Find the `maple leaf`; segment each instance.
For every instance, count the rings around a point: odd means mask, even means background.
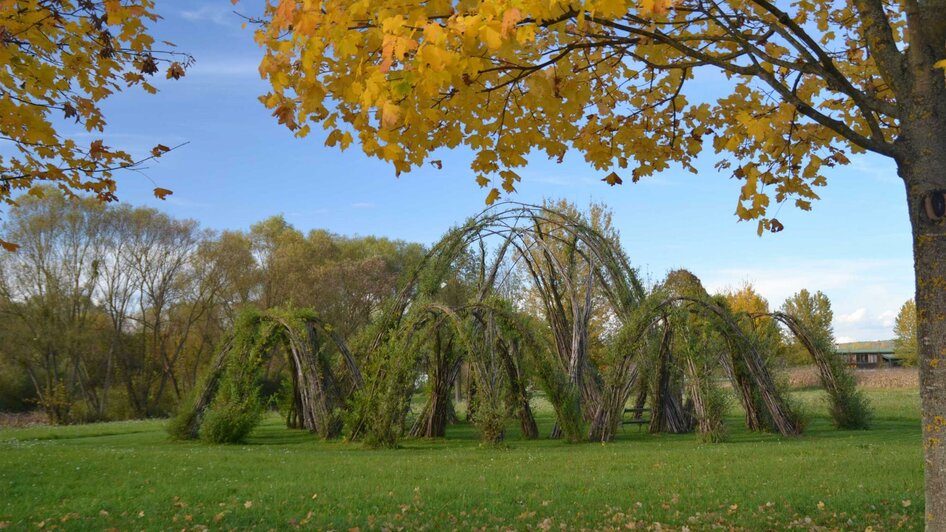
[[[101,139],[98,139],[93,141],[90,145],[89,151],[88,153],[90,158],[94,160],[100,159],[107,154],[107,148]]]
[[[168,68],[166,74],[166,79],[179,79],[185,75],[185,71],[184,66],[177,62],[172,62]]]
[[[272,115],[277,118],[278,122],[287,126],[290,130],[294,130],[298,128],[298,124],[295,120],[293,107],[288,103],[284,103],[275,108]]]
[[[171,190],[159,187],[155,187],[153,191],[154,195],[159,199],[164,200],[168,196],[173,194],[173,191]]]
[[[504,37],[509,35],[514,30],[516,26],[523,18],[521,10],[517,8],[511,8],[504,11],[501,27],[501,33]]]
[[[601,180],[605,182],[611,186],[619,185],[623,184],[623,180],[621,178],[617,173],[613,171]]]
[[[492,188],[486,197],[485,201],[487,205],[491,205],[497,201],[500,196],[500,191],[496,188]]]
[[[63,111],[65,120],[71,118],[76,118],[76,123],[79,120],[77,111],[72,105],[72,104],[67,102],[67,103],[63,105]]]
[[[503,180],[502,187],[507,193],[511,193],[515,191],[515,183],[521,181],[521,177],[513,171],[509,170],[504,170],[500,172],[500,176]]]
[[[395,103],[388,101],[382,106],[381,119],[382,127],[389,129],[394,128],[400,119],[401,113],[400,107]]]
[[[170,150],[170,148],[162,144],[158,144],[152,148],[150,152],[153,157],[159,157]]]
[[[296,7],[296,0],[280,0],[275,12],[275,18],[284,22],[287,23],[292,20]]]

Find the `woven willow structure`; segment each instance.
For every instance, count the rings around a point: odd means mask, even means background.
[[[763,316],[739,315],[730,311],[723,299],[710,297],[693,274],[680,270],[655,289],[646,289],[614,236],[608,237],[586,220],[545,206],[505,203],[486,210],[444,236],[350,347],[311,312],[263,311],[244,318],[212,366],[203,389],[183,416],[186,435],[196,438],[206,411],[212,411],[222,382],[250,383],[266,358],[284,352],[291,368],[293,401],[288,423],[327,438],[341,435],[373,445],[391,446],[404,436],[441,437],[449,420],[455,417],[450,393],[465,367],[472,391],[468,415],[487,443],[502,441],[507,422],[516,418],[526,438],[539,436],[530,405],[530,385],[539,384],[555,410],[556,423],[551,436],[574,440],[610,441],[617,435],[628,402],[652,408],[650,432],[699,432],[707,442],[722,440],[725,402],[716,382],[722,377],[729,380],[744,408],[748,428],[797,435],[803,423],[776,384],[752,324]],[[853,379],[832,354],[832,347],[791,316],[777,312],[766,316],[785,324],[812,353],[832,402],[832,413],[839,427],[864,427],[869,416],[866,403],[853,387]],[[511,272],[521,272],[540,308],[539,317],[526,315],[521,305],[505,296]],[[607,346],[593,358],[590,347],[593,315],[608,317],[608,328],[593,339]],[[427,393],[419,415],[411,417],[410,404],[423,383]]]

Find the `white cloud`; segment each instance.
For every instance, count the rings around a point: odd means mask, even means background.
[[[235,14],[229,4],[208,3],[191,10],[184,10],[179,12],[180,16],[186,20],[193,22],[209,22],[219,25],[229,27],[239,27],[243,22],[238,15]]]
[[[748,264],[743,268],[725,268],[701,273],[704,284],[711,293],[739,287],[747,281],[769,302],[770,308],[778,308],[784,300],[804,288],[812,292],[820,290],[829,297],[835,317],[834,328],[837,341],[859,341],[888,339],[892,337],[893,322],[901,304],[913,294],[912,263],[908,260],[862,260],[853,258],[836,260],[802,259],[778,261],[771,264]]]
[[[859,308],[853,312],[846,314],[839,315],[835,317],[835,321],[842,323],[848,323],[852,324],[856,323],[863,322],[867,315],[867,308]]]
[[[898,312],[893,310],[889,310],[880,314],[878,317],[883,325],[891,329],[893,329]]]

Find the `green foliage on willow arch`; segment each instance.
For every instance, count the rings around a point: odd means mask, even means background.
[[[845,365],[842,358],[838,356],[832,339],[822,332],[807,326],[799,319],[783,312],[775,312],[768,315],[784,324],[796,337],[809,353],[819,369],[819,376],[823,387],[828,394],[831,417],[835,426],[841,429],[869,429],[873,415],[868,399],[861,390],[857,389],[855,377]]]
[[[428,326],[443,319],[456,319],[452,312],[446,312],[443,306],[414,301],[409,312],[396,320],[396,328],[379,331],[367,354],[363,357],[365,385],[353,394],[350,410],[344,415],[348,439],[359,440],[372,447],[394,447],[406,431],[406,422],[415,385],[417,364],[420,358],[418,344],[428,332]],[[462,328],[458,326],[457,330],[462,337]]]
[[[361,375],[345,345],[311,309],[271,309],[264,311],[248,308],[240,313],[234,325],[232,336],[218,355],[196,395],[186,403],[170,423],[168,429],[172,436],[181,439],[199,438],[214,443],[232,443],[242,441],[258,423],[264,406],[260,396],[260,381],[263,364],[281,350],[285,353],[291,371],[293,401],[302,427],[324,438],[336,437],[342,428],[339,413],[351,389],[361,387]],[[328,352],[333,344],[342,359],[341,368],[334,368]]]

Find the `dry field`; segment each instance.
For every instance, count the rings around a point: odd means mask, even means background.
[[[0,412],[0,428],[11,427],[27,427],[37,425],[43,425],[47,424],[48,420],[46,415],[40,412],[16,413],[8,413]]]
[[[913,388],[918,388],[918,370],[914,368],[885,368],[881,369],[859,369],[853,370],[859,386],[866,388],[882,389]],[[817,368],[813,365],[801,366],[786,368],[785,373],[792,388],[804,388],[820,386]]]

